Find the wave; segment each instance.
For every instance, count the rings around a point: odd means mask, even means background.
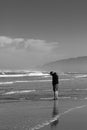
[[[32,76],[39,76],[50,77],[49,75],[45,74],[15,74],[11,75],[13,74],[9,75],[3,74],[5,75],[0,75],[0,77],[19,77]]]
[[[12,84],[17,83],[25,83],[32,82],[30,83],[39,82],[51,82],[53,80],[49,79],[48,80],[44,79],[46,80],[22,80],[12,81],[4,82],[0,82],[0,85]],[[65,81],[70,80],[72,79],[60,79],[60,81]]]
[[[10,81],[6,82],[8,81],[4,82],[0,82],[0,85],[2,85],[5,84],[3,85],[8,84],[21,83],[25,83],[32,82],[30,83],[39,82],[51,82],[53,80],[49,79],[43,79],[39,80],[40,79],[36,80],[22,80]],[[61,81],[73,80],[73,78],[69,79],[58,79]]]
[[[0,82],[0,85],[2,85],[5,84],[3,85],[9,84],[13,84],[15,82],[12,81],[10,82]]]
[[[75,76],[75,78],[86,78],[87,76],[87,75],[79,75]]]
[[[24,93],[35,92],[37,90],[22,90],[18,91],[12,91],[4,93],[3,95],[8,95],[15,94],[19,94],[20,92],[20,94]]]
[[[15,74],[11,75],[13,74],[9,75],[3,74],[5,75],[0,75],[0,77],[19,77],[30,76],[27,74]]]
[[[36,82],[51,82],[52,80],[53,79],[49,79],[45,78],[47,79],[39,79],[33,80],[35,79],[29,80],[20,80],[12,81],[0,82],[0,85],[7,84],[21,83],[22,83],[26,82],[24,83],[33,82],[31,83]],[[63,81],[74,80],[76,78],[83,78],[87,77],[87,75],[77,75],[79,76],[75,76],[70,78],[59,79],[59,81]],[[5,77],[9,76],[8,77],[12,76],[15,77],[19,77],[20,75],[2,75],[4,76],[2,77],[6,76]],[[22,75],[20,76],[25,76],[27,75]],[[1,75],[0,74],[0,76],[1,76]]]
[[[17,73],[9,72],[11,73],[7,72],[9,73],[3,72],[0,74],[0,77],[18,77],[31,76],[40,76],[49,77],[50,75],[50,74],[42,72],[40,72],[34,71],[36,72],[32,72],[26,73],[28,72],[24,73]]]

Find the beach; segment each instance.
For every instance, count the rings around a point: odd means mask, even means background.
[[[59,99],[54,101],[53,98],[52,86],[51,81],[51,77],[28,77],[30,78],[26,77],[27,78],[22,77],[22,80],[17,79],[11,78],[9,80],[6,78],[3,79],[4,83],[0,85],[0,130],[34,130],[38,129],[43,130],[58,130],[56,129],[63,130],[83,130],[87,129],[86,120],[87,122],[87,81],[86,77],[82,78],[85,76],[80,77],[75,75],[71,76],[72,75],[66,75],[61,76],[60,74],[59,94]],[[8,81],[8,84],[4,84],[7,83]]]
[[[0,0],[0,130],[87,130],[87,1],[77,0]]]
[[[50,99],[51,100],[34,101],[18,102],[10,103],[6,103],[0,104],[0,129],[3,130],[34,130],[38,129],[45,130],[51,130],[51,129],[55,130],[59,129],[60,130],[84,130],[82,129],[86,130],[87,128],[87,101],[81,100],[76,100],[76,101],[68,99],[70,100],[63,99],[65,100],[63,100],[55,101]]]

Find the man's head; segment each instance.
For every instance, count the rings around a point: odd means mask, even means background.
[[[55,73],[52,71],[51,70],[50,75],[53,75]]]

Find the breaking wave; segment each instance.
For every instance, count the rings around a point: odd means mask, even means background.
[[[22,90],[18,91],[12,91],[4,93],[3,95],[7,95],[16,94],[20,94],[24,93],[35,92],[37,90]]]

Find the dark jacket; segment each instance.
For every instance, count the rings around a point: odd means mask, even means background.
[[[55,73],[53,73],[52,76],[52,84],[54,85],[59,83],[59,78],[57,74]]]

